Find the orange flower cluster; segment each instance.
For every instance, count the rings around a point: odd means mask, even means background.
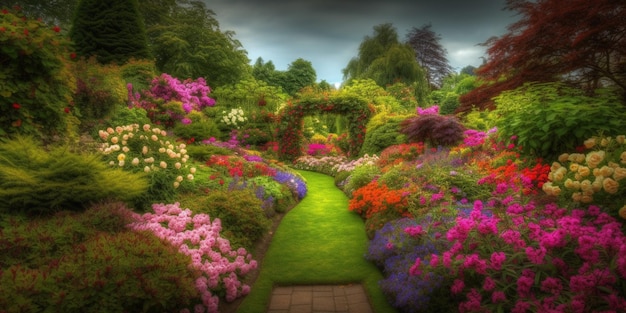
[[[354,191],[353,196],[349,202],[349,210],[357,213],[367,218],[371,218],[374,214],[391,209],[396,210],[401,214],[406,213],[407,205],[407,199],[406,197],[409,193],[405,190],[396,190],[390,189],[384,184],[373,181],[369,183],[369,184]]]

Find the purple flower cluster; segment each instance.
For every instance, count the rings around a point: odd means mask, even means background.
[[[249,293],[251,287],[242,283],[239,278],[257,267],[257,263],[243,247],[233,251],[228,240],[220,236],[221,222],[218,218],[211,220],[207,214],[194,214],[188,209],[181,209],[178,203],[174,204],[153,204],[153,213],[146,213],[136,217],[137,221],[128,225],[131,229],[142,231],[149,231],[177,247],[180,252],[190,256],[191,262],[190,266],[202,273],[196,280],[196,288],[201,295],[202,305],[198,304],[194,309],[201,312],[218,312],[218,305],[219,299],[217,294],[224,293],[227,301],[232,301]],[[189,310],[184,310],[180,312],[189,312]]]
[[[277,171],[273,178],[273,179],[282,184],[284,184],[292,190],[297,195],[298,199],[302,199],[306,196],[307,192],[307,187],[305,182],[295,175],[289,172]]]
[[[404,312],[418,312],[429,306],[433,292],[441,288],[443,281],[443,276],[435,272],[421,273],[418,277],[419,266],[428,264],[427,256],[436,255],[440,249],[446,249],[446,239],[437,240],[438,235],[434,232],[436,223],[432,223],[426,218],[421,225],[411,218],[402,218],[385,224],[381,229],[376,232],[374,237],[370,242],[366,258],[381,268],[386,277],[380,282],[381,289],[388,298],[392,299],[392,305]]]

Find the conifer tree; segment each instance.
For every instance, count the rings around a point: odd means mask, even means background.
[[[132,58],[139,59],[144,59],[150,56],[147,44],[147,39],[143,21],[139,12],[137,0],[81,0],[77,8],[70,35],[79,56],[86,57],[96,56],[97,60],[102,64],[115,63],[122,64]]]

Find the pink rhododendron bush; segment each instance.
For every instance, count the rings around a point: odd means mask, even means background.
[[[181,209],[178,203],[173,204],[153,204],[153,213],[146,213],[137,217],[138,221],[128,225],[133,229],[139,231],[147,230],[176,247],[178,251],[190,257],[191,261],[190,267],[198,271],[199,275],[195,281],[195,286],[201,297],[202,303],[196,305],[195,312],[204,312],[204,308],[209,312],[218,312],[219,296],[224,296],[226,300],[230,302],[249,293],[251,287],[241,282],[240,278],[251,270],[256,269],[257,263],[243,247],[233,251],[228,240],[219,235],[222,228],[220,219],[212,219],[206,214],[194,214],[188,209]]]

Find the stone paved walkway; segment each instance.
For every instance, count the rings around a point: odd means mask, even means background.
[[[351,285],[323,285],[281,286],[275,287],[273,290],[268,313],[330,313],[335,312],[358,313],[373,313],[369,300],[362,285],[358,284]]]

